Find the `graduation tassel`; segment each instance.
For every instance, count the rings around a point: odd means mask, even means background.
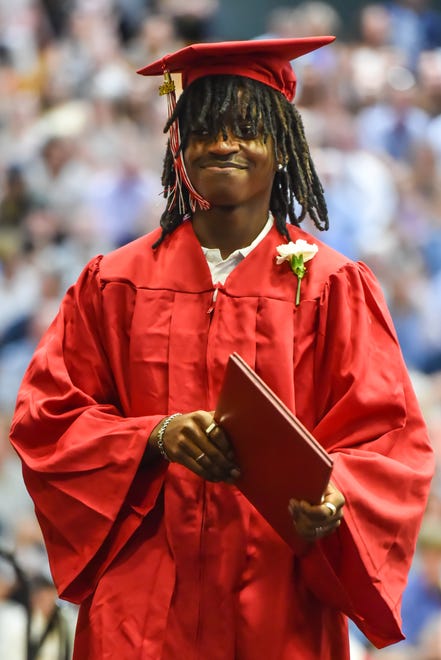
[[[188,192],[191,211],[194,212],[198,206],[203,210],[208,210],[211,204],[201,196],[194,188],[188,176],[185,165],[181,149],[181,139],[178,118],[170,126],[169,133],[170,147],[173,158],[175,171],[175,184],[164,192],[169,200],[168,208],[173,208],[177,202],[179,211],[183,214],[186,212],[182,186],[184,185]],[[171,117],[176,107],[176,100],[175,85],[168,70],[164,70],[164,81],[159,90],[159,95],[167,95],[168,116]]]

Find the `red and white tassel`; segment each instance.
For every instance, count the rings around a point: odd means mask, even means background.
[[[199,205],[201,210],[208,210],[211,204],[201,196],[194,188],[188,176],[185,165],[182,153],[180,149],[181,143],[181,139],[178,118],[171,125],[169,131],[169,138],[171,151],[174,163],[175,173],[175,181],[174,185],[165,191],[167,198],[170,199],[169,208],[173,208],[177,202],[179,210],[183,215],[186,212],[183,195],[183,184],[188,191],[190,207],[193,213]],[[160,86],[159,91],[160,95],[167,95],[168,115],[170,119],[176,107],[176,100],[175,85],[168,71],[164,71],[164,83]]]

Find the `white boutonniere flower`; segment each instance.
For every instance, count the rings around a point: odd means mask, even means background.
[[[301,282],[306,272],[305,263],[313,258],[318,251],[318,247],[316,244],[312,244],[302,239],[298,239],[295,243],[291,242],[278,246],[277,249],[276,263],[279,265],[286,261],[288,261],[293,272],[297,276],[298,280],[295,305],[298,305],[300,301],[300,292]]]

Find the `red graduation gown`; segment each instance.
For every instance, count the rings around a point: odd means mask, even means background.
[[[151,250],[157,231],[89,264],[64,299],[59,314],[43,338],[28,369],[19,394],[10,438],[23,460],[24,477],[43,530],[53,575],[61,596],[81,604],[75,650],[76,660],[177,660],[257,660],[345,660],[349,657],[345,614],[351,617],[378,647],[400,640],[400,602],[433,469],[433,455],[383,298],[375,278],[364,265],[351,262],[317,240],[319,252],[307,265],[298,308],[294,304],[297,280],[287,264],[275,265],[276,246],[283,241],[274,227],[219,288],[214,308],[210,273],[190,222],[185,222],[155,251]],[[314,544],[305,556],[296,558],[234,486],[208,483],[177,464],[140,467],[149,434],[161,418],[170,413],[214,409],[227,357],[236,350],[268,383],[334,457],[333,481],[346,497],[345,518],[337,533]],[[289,228],[293,240],[310,237],[298,228]]]

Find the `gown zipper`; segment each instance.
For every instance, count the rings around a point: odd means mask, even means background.
[[[198,610],[196,630],[196,649],[198,649],[200,641],[202,624],[201,619],[202,609],[204,573],[205,564],[204,555],[204,536],[206,512],[206,494],[207,490],[205,480],[202,485],[202,509],[201,522],[199,546],[199,568],[198,577],[199,595]]]

